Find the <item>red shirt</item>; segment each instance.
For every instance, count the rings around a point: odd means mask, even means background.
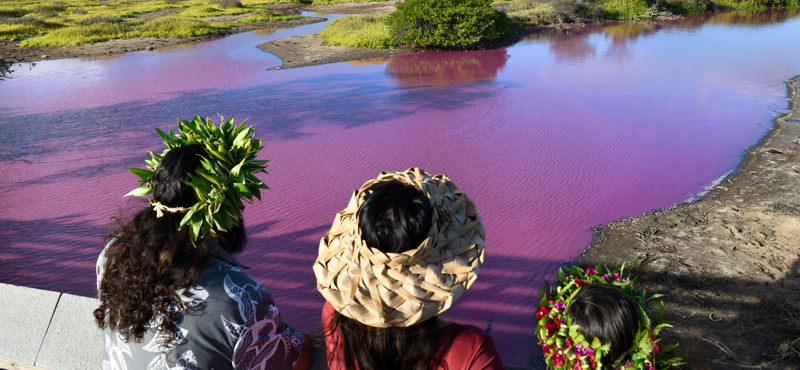
[[[439,351],[433,360],[430,369],[435,370],[441,369],[454,370],[505,370],[491,337],[482,330],[474,326],[458,324],[451,322],[440,322],[439,327],[440,335],[449,339],[446,343],[439,344],[446,349]],[[335,310],[330,303],[326,302],[322,315],[322,322],[325,329],[326,349],[328,360],[328,366],[330,370],[345,370],[344,364],[330,354],[335,350],[333,343],[337,342],[339,334],[329,332],[328,329]]]

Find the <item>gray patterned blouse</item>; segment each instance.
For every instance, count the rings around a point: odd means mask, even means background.
[[[260,284],[239,269],[242,265],[220,248],[207,264],[199,280],[191,287],[178,293],[186,309],[174,312],[177,318],[174,328],[177,338],[164,347],[164,334],[148,330],[141,342],[124,341],[107,327],[104,331],[104,353],[103,370],[217,370],[236,369],[291,370],[300,356],[304,343],[303,335],[284,322],[268,291]],[[106,247],[97,260],[97,276],[98,288],[104,272]],[[156,327],[160,318],[155,318],[149,327]]]

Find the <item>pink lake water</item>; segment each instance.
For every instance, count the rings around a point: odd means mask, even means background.
[[[658,23],[613,23],[535,35],[508,48],[467,52],[433,52],[270,72],[282,61],[254,47],[266,41],[321,31],[325,24],[243,34],[181,47],[102,58],[43,61],[31,69],[19,68],[12,79],[0,84],[0,282],[93,296],[94,264],[112,215],[130,214],[146,203],[121,196],[138,184],[126,167],[143,167],[147,150],[162,150],[153,126],[162,129],[195,115],[249,118],[266,145],[262,156],[273,161],[263,179],[271,188],[262,201],[245,210],[250,247],[238,258],[272,292],[287,320],[303,331],[318,330],[322,303],[311,268],[321,236],[327,231],[335,213],[346,207],[351,191],[383,170],[402,170],[417,165],[432,173],[447,173],[476,203],[487,230],[486,262],[475,285],[444,318],[484,327],[492,319],[491,333],[506,364],[531,365],[536,353],[533,312],[540,281],[590,244],[592,227],[689,200],[735,167],[745,149],[765,134],[775,114],[787,108],[783,81],[800,73],[800,11],[785,10],[723,13]]]

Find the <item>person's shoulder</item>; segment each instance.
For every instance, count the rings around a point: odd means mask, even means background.
[[[441,328],[441,330],[454,344],[479,346],[483,342],[490,336],[483,330],[475,326],[451,322]]]

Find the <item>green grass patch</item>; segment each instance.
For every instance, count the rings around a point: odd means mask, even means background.
[[[234,15],[238,15],[252,12],[264,8],[258,7],[230,7],[226,8],[216,5],[211,5],[208,4],[204,5],[195,5],[183,10],[178,11],[172,14],[173,17],[181,17],[198,18],[222,16]]]
[[[645,14],[651,6],[646,0],[600,0],[600,5],[602,5],[606,20],[607,19],[630,19]]]
[[[288,21],[305,18],[303,16],[295,15],[277,15],[272,13],[268,10],[264,9],[265,10],[259,10],[248,16],[237,20],[236,23],[248,23],[269,22],[273,22]]]
[[[45,35],[24,40],[20,46],[28,47],[59,46],[79,45],[113,39],[143,37],[166,36],[188,37],[204,35],[215,34],[232,27],[229,23],[207,22],[199,20],[182,18],[165,18],[146,19],[115,23],[98,23],[82,26],[74,26],[55,30]]]
[[[89,0],[51,1],[31,0],[33,1],[0,1],[0,39],[7,39],[41,35],[59,29],[90,23],[97,23],[98,19],[105,20],[98,23],[121,22],[123,18],[131,18],[137,14],[153,12],[164,9],[185,7],[186,5],[164,1],[145,1],[131,0],[111,1]]]
[[[796,7],[800,7],[800,0],[722,0],[718,1],[713,1],[717,4],[724,7],[740,9],[760,9],[764,8],[787,7],[791,8]]]
[[[296,3],[299,4],[310,4],[313,0],[242,0],[241,3],[245,6],[263,5],[278,4]]]
[[[52,30],[62,28],[64,25],[60,23],[48,22],[31,17],[23,17],[21,22],[9,23],[0,23],[0,40],[7,40],[31,36],[44,34]]]
[[[390,1],[388,0],[314,0],[311,6],[309,7],[328,5],[338,4],[341,3],[364,2],[381,2]]]
[[[334,46],[357,47],[362,47],[376,49],[387,49],[395,47],[397,43],[390,28],[386,24],[386,15],[368,15],[364,16],[348,16],[337,19],[329,23],[325,29],[319,33],[319,36],[325,44]]]

